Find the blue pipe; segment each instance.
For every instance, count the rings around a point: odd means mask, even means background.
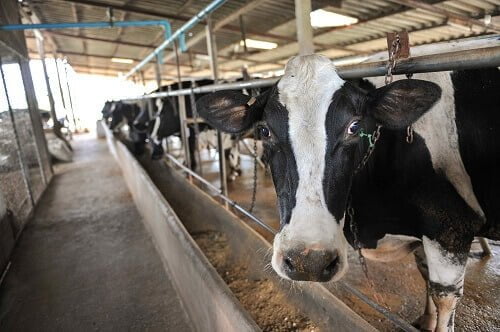
[[[228,0],[214,0],[202,10],[176,31],[150,54],[126,74],[124,77],[127,78],[134,74],[155,57],[159,55],[165,48],[175,40],[179,38],[180,39],[181,49],[183,45],[184,34],[198,23],[207,15],[211,13],[217,9]]]
[[[40,30],[47,29],[60,29],[83,28],[101,28],[124,27],[130,27],[147,26],[158,25],[163,26],[165,34],[165,40],[168,40],[172,35],[172,31],[170,23],[166,20],[149,20],[145,21],[122,21],[82,22],[53,23],[27,24],[0,25],[0,30],[8,31],[23,30],[31,30],[36,29]],[[163,57],[159,57],[160,61]]]

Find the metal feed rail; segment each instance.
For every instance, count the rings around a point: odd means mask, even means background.
[[[500,46],[485,48],[461,51],[443,53],[434,55],[428,55],[399,60],[393,72],[395,74],[407,74],[457,70],[474,69],[486,67],[500,67]],[[272,85],[278,81],[280,77],[260,79],[238,82],[208,85],[200,87],[153,93],[135,97],[122,99],[122,101],[133,101],[174,96],[183,96],[191,94],[209,93],[222,90],[238,90],[248,88],[254,88],[267,87]],[[350,79],[367,77],[382,76],[386,74],[387,70],[387,61],[376,62],[337,67],[338,75],[345,79]]]
[[[227,203],[234,208],[256,223],[262,228],[269,232],[273,235],[276,235],[276,231],[264,222],[249,212],[233,200],[223,194],[221,190],[205,179],[192,170],[185,166],[180,162],[173,156],[171,154],[165,153],[166,157],[184,171],[201,182]]]

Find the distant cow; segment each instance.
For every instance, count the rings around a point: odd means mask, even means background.
[[[168,137],[174,135],[180,135],[180,125],[178,97],[167,97],[157,99],[143,107],[140,113],[133,122],[133,127],[147,131],[149,140],[152,145],[153,150],[152,159],[157,159],[162,157],[164,152],[162,145],[162,141]],[[228,164],[229,170],[228,175],[230,180],[234,180],[241,172],[239,152],[237,146],[239,138],[224,134],[223,135],[228,137],[223,137],[225,156],[228,160]],[[195,125],[191,123],[188,126],[188,144],[192,169],[196,169],[197,165],[195,156],[196,144]],[[202,135],[201,144],[214,146],[214,140],[215,134],[211,127],[205,123],[201,123],[197,126]],[[188,95],[185,99],[186,113],[186,118],[193,118],[194,114],[191,104],[191,99]],[[154,92],[170,90],[175,91],[179,89],[179,84],[175,83],[169,86],[165,86]],[[213,84],[213,80],[205,79],[194,81],[197,86],[203,86]],[[192,88],[193,82],[189,81],[183,81],[181,85],[182,89]],[[196,99],[203,97],[205,94],[197,94]]]
[[[500,240],[500,112],[500,74],[497,68],[416,75],[414,79],[404,79],[368,92],[340,78],[330,60],[318,55],[293,57],[287,64],[284,75],[267,93],[254,99],[234,91],[220,91],[199,100],[198,109],[201,116],[218,129],[237,134],[256,126],[264,142],[266,159],[270,166],[279,202],[281,228],[274,241],[272,264],[275,271],[284,278],[296,280],[326,281],[340,279],[347,270],[347,240],[352,244],[357,240],[368,258],[388,261],[416,250],[419,269],[428,281],[428,302],[421,328],[445,332],[453,330],[455,308],[463,292],[465,265],[474,235]],[[355,173],[373,140],[378,126],[382,128],[373,155],[359,173]],[[355,215],[353,219],[345,214],[350,194]],[[406,143],[407,129],[411,125],[414,132],[412,144]]]
[[[134,126],[134,121],[141,111],[139,107],[134,103],[126,103],[121,101],[117,101],[105,106],[102,112],[104,121],[109,123],[109,127],[115,134],[119,133],[121,126],[127,125],[129,129],[128,134],[128,140],[133,143],[133,153],[140,156],[144,151],[145,140],[147,136],[145,130],[140,130]]]

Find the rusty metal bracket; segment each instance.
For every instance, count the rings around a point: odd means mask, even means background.
[[[394,42],[398,37],[399,35],[399,47],[398,51],[394,54],[395,59],[405,59],[410,57],[409,36],[407,30],[402,30],[404,31],[393,33],[387,33],[387,38],[388,52],[390,53]]]

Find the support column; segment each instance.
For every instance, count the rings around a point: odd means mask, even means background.
[[[161,59],[159,55],[157,55],[157,57],[155,67],[155,73],[157,85],[158,91],[161,87],[161,74],[162,76],[161,69]],[[142,71],[141,72],[142,74]],[[145,83],[144,84],[145,86]]]
[[[64,65],[64,67],[66,82],[68,94],[69,104],[70,107],[73,120],[74,128],[75,126],[75,132],[78,132],[77,124],[73,106],[72,97],[69,81],[69,77],[67,67],[68,65],[65,60],[63,63]]]
[[[191,159],[188,138],[187,133],[188,135],[186,119],[187,118],[186,113],[185,96],[181,95],[182,96],[178,96],[179,112],[180,125],[181,133],[181,137],[185,153],[186,166],[191,169]],[[176,62],[178,83],[178,90],[182,89],[182,78],[180,68],[180,63],[179,58],[177,40],[174,43],[174,50],[176,58]],[[191,181],[191,177],[189,174],[188,177]]]
[[[36,38],[37,46],[39,54],[42,64],[47,91],[49,100],[50,112],[51,117],[54,123],[54,132],[57,137],[62,138],[62,135],[60,131],[60,124],[57,119],[57,116],[55,110],[55,105],[54,100],[51,89],[49,79],[46,62],[44,44],[44,40],[40,38]]]
[[[213,29],[211,17],[207,16],[206,34],[207,46],[208,54],[210,58],[210,65],[215,85],[218,81],[218,72],[217,49],[215,40],[215,36],[213,33]],[[220,180],[221,184],[221,191],[223,195],[228,196],[227,182],[226,167],[226,162],[225,157],[222,137],[222,133],[217,129],[217,140],[219,159]],[[226,205],[227,208],[227,202]]]
[[[40,169],[43,182],[45,186],[49,184],[50,177],[54,174],[51,161],[44,132],[41,118],[33,84],[31,72],[28,59],[20,59],[20,67],[26,98],[28,105],[29,113],[34,135],[35,147],[37,154],[37,159],[40,165]]]
[[[310,18],[311,8],[311,0],[295,0],[295,13],[296,17],[297,37],[298,42],[299,46],[299,55],[306,55],[314,53],[313,36],[313,30],[311,24]]]

